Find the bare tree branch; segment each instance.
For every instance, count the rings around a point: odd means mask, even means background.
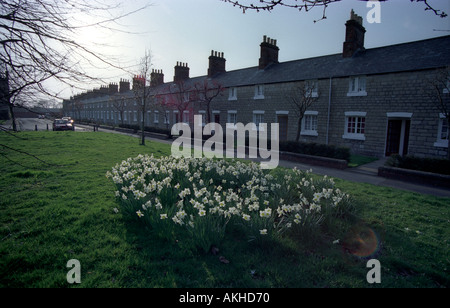
[[[221,1],[229,3],[236,7],[240,8],[244,13],[248,10],[254,10],[258,12],[262,11],[266,11],[270,12],[277,7],[286,7],[296,9],[300,11],[305,11],[307,12],[316,7],[323,7],[323,17],[319,20],[326,19],[326,10],[329,5],[340,1],[342,0],[256,0],[252,1],[238,0],[221,0]],[[423,2],[425,6],[426,11],[430,10],[436,15],[442,18],[447,17],[447,14],[443,11],[435,8],[429,4],[427,0],[409,0],[412,2]],[[378,0],[382,2],[389,0]],[[362,1],[371,1],[369,0],[359,0]]]
[[[435,74],[431,77],[425,80],[423,89],[423,93],[427,96],[429,100],[434,106],[444,117],[447,122],[447,128],[450,121],[450,68],[448,67],[437,70]],[[447,157],[450,161],[450,149],[448,149]],[[449,136],[447,131],[447,141]]]
[[[148,109],[154,101],[152,92],[148,84],[151,79],[152,57],[150,51],[146,50],[144,55],[141,59],[139,67],[140,67],[140,75],[134,77],[133,86],[133,90],[137,107],[140,113],[141,131],[141,145],[145,145],[145,115]]]
[[[40,96],[46,96],[57,97],[59,93],[50,90],[44,86],[45,81],[56,80],[71,88],[79,88],[81,84],[90,84],[94,81],[99,82],[101,79],[88,73],[85,68],[90,68],[98,63],[111,68],[122,69],[109,57],[92,50],[74,39],[80,29],[91,29],[100,28],[118,32],[117,21],[149,7],[149,4],[138,9],[122,13],[117,13],[122,4],[106,4],[98,1],[78,0],[71,1],[63,0],[0,0],[0,72],[8,77],[9,92],[7,98],[0,103],[7,104],[13,107],[30,105]],[[80,22],[79,17],[95,19],[94,22]]]
[[[196,94],[197,99],[201,104],[206,106],[206,122],[209,123],[211,122],[211,105],[214,100],[218,97],[222,95],[225,88],[219,83],[214,81],[210,81],[206,79],[202,82],[197,82],[194,86]]]
[[[287,98],[294,110],[297,120],[297,126],[296,141],[299,142],[302,125],[302,121],[304,117],[305,113],[310,106],[318,100],[319,93],[317,87],[317,82],[303,82],[299,85],[294,87],[291,91]]]

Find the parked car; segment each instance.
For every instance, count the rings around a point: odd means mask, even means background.
[[[74,131],[75,127],[74,126],[70,121],[62,119],[55,119],[53,123],[53,131],[59,131],[70,130]]]

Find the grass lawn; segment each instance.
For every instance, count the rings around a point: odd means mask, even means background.
[[[30,153],[51,165],[46,164],[30,156],[0,146],[0,287],[181,287],[204,288],[233,287],[275,288],[298,287],[450,287],[449,241],[450,237],[450,199],[433,197],[379,187],[336,180],[336,186],[354,196],[357,206],[356,215],[318,241],[308,242],[294,238],[287,238],[266,246],[252,246],[236,232],[230,232],[221,246],[219,255],[207,254],[187,248],[180,241],[170,242],[152,238],[144,228],[113,210],[118,206],[114,195],[115,185],[104,175],[116,164],[127,158],[147,153],[157,156],[170,155],[170,146],[150,141],[146,146],[138,146],[138,139],[107,133],[55,132],[31,132],[17,134],[22,140],[6,134],[0,134],[0,144]],[[336,240],[356,243],[368,238],[375,239],[376,250],[373,256],[381,262],[381,284],[370,285],[366,280],[368,259],[359,257],[340,244],[332,244]],[[81,284],[71,285],[67,283],[66,276],[69,269],[65,266],[71,258],[81,262]],[[230,262],[226,264],[219,261],[219,256],[223,256]]]
[[[352,168],[355,167],[356,167],[373,162],[374,161],[378,160],[378,158],[365,156],[361,155],[352,154],[348,163],[348,167]]]

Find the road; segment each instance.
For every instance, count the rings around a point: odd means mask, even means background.
[[[52,125],[53,121],[48,119],[28,118],[17,118],[16,121],[18,129],[18,130],[23,131],[35,131],[37,127],[38,132],[39,131],[52,130]],[[3,127],[8,128],[12,128],[12,126],[11,121],[7,121],[3,126],[2,124]],[[87,131],[85,128],[77,127],[77,125],[75,125],[75,130],[78,131]]]

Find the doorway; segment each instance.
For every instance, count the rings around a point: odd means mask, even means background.
[[[288,131],[288,115],[278,115],[277,117],[277,121],[279,125],[279,141],[287,141]]]
[[[214,123],[220,124],[220,114],[214,114]]]
[[[408,154],[408,150],[410,130],[410,119],[389,119],[388,122],[386,142],[386,157],[390,156],[394,154],[398,154],[404,156]]]

